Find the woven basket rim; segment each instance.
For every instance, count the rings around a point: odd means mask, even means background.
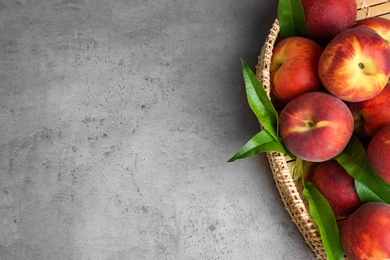
[[[290,160],[281,153],[275,152],[268,152],[266,153],[275,183],[285,208],[291,219],[296,225],[298,229],[311,249],[319,259],[326,259],[326,254],[322,242],[315,223],[310,215],[303,198],[296,184],[292,178],[288,163]],[[280,29],[278,20],[276,19],[271,28],[260,54],[256,68],[256,76],[261,82],[269,97],[271,92],[270,85],[270,70],[273,47],[278,37]]]

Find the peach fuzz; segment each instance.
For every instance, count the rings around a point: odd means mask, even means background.
[[[354,123],[352,115],[349,109],[343,101],[329,94],[320,92],[308,92],[297,97],[287,104],[280,114],[279,119],[279,127],[281,139],[288,150],[296,156],[304,160],[312,162],[319,162],[328,160],[338,155],[347,145],[352,135]]]
[[[358,102],[370,99],[379,94],[386,85],[390,75],[390,45],[380,36],[372,30],[364,28],[351,28],[341,32],[329,43],[322,53],[319,63],[318,70],[319,76],[325,88],[333,95],[345,101],[352,102]]]
[[[390,210],[390,205],[384,203],[374,202],[367,202],[358,208],[353,214],[348,217],[343,225],[341,232],[341,240],[344,251],[349,260],[372,259],[390,259]]]

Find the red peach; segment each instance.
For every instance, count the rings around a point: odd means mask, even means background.
[[[386,85],[390,75],[390,45],[380,36],[372,30],[360,27],[345,30],[338,34],[326,47],[322,53],[319,63],[318,72],[321,80],[325,88],[333,95],[345,101],[352,102],[360,102],[372,98],[381,92]]]
[[[302,7],[304,12],[307,26],[308,37],[320,43],[326,43],[342,31],[353,26],[355,22],[357,14],[357,7],[356,0],[301,0]]]
[[[347,145],[352,135],[354,122],[350,111],[346,104],[336,97],[326,93],[318,92],[309,92],[301,95],[289,102],[281,112],[279,118],[279,126],[281,139],[288,150],[296,156],[304,160],[312,162],[319,162],[328,160],[338,155]]]
[[[341,240],[344,251],[349,260],[376,259],[390,259],[390,205],[384,203],[374,202],[367,202],[360,207],[346,219],[346,220],[341,231]]]
[[[348,174],[344,168],[335,160],[330,160],[328,161],[319,163],[319,164],[313,176],[313,182],[317,188],[328,202],[330,205],[337,219],[338,218],[347,217],[355,211],[361,204],[360,200],[355,189],[354,178]]]
[[[355,102],[347,103],[348,107],[349,107],[354,118],[354,132],[363,144],[367,145],[371,139],[377,132],[380,129],[386,125],[390,124],[390,84],[388,83],[385,87],[379,94],[372,98],[361,102]]]
[[[390,43],[390,20],[386,18],[380,17],[376,17],[372,16],[374,17],[369,17],[359,21],[353,26],[356,27],[363,27],[368,28],[373,30],[381,36],[388,42]]]
[[[275,45],[271,61],[270,73],[271,81],[271,89],[275,96],[282,102],[287,103],[297,96],[310,91],[317,91],[324,90],[317,71],[319,59],[323,49],[315,42],[309,39],[301,37],[291,37],[282,40]]]
[[[370,161],[373,167],[376,171],[384,180],[390,184],[390,124],[380,129],[374,136],[368,146],[367,150],[367,154]]]

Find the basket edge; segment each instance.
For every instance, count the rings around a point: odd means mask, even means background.
[[[305,240],[318,259],[326,259],[326,254],[316,225],[309,213],[304,203],[300,193],[299,193],[291,176],[291,173],[287,165],[287,160],[283,154],[274,152],[267,152],[266,155],[271,169],[275,184],[283,203],[285,209],[288,213],[291,219],[295,224]],[[278,19],[275,19],[259,55],[256,67],[256,76],[262,84],[269,98],[271,93],[270,86],[270,68],[273,48],[278,36],[280,29]]]

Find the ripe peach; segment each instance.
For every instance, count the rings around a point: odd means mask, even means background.
[[[376,17],[372,16],[374,17],[369,17],[359,21],[353,26],[356,27],[361,27],[368,28],[373,30],[381,36],[388,42],[390,43],[390,20],[386,18],[380,17]]]
[[[365,28],[358,27],[345,30],[338,34],[326,47],[322,53],[319,63],[318,72],[321,80],[325,88],[332,94],[345,101],[352,102],[359,102],[375,97],[386,85],[390,75],[390,45],[380,36],[372,30]]]
[[[341,153],[348,143],[352,135],[354,123],[352,115],[346,104],[339,99],[329,94],[320,92],[308,92],[297,97],[288,103],[281,112],[279,118],[279,126],[281,139],[286,147],[291,153],[300,158],[312,162],[319,162],[328,160]]]
[[[337,219],[338,218],[347,217],[355,211],[361,204],[360,200],[355,189],[354,180],[338,162],[334,160],[328,160],[330,161],[320,162],[313,176],[313,180],[312,181],[330,205]]]
[[[374,259],[390,259],[390,210],[390,205],[384,203],[374,202],[367,202],[361,206],[347,218],[341,231],[341,240],[344,251],[349,260]]]
[[[309,39],[301,37],[291,37],[282,40],[275,45],[271,61],[270,75],[271,77],[271,89],[275,96],[282,102],[287,103],[297,96],[310,91],[318,91],[324,89],[317,73],[319,59],[323,49],[315,42]]]
[[[308,33],[308,37],[320,43],[326,43],[342,31],[353,26],[355,22],[357,13],[357,7],[356,0],[301,0],[302,7],[305,15]]]
[[[385,87],[379,94],[372,98],[364,101],[347,103],[348,107],[349,107],[354,118],[355,125],[354,126],[354,132],[356,135],[364,145],[367,145],[371,139],[376,133],[380,129],[386,125],[390,124],[390,84],[388,83]]]
[[[384,180],[390,184],[390,125],[386,125],[379,130],[374,136],[368,146],[367,150],[367,154],[370,161],[373,167],[376,171]]]

